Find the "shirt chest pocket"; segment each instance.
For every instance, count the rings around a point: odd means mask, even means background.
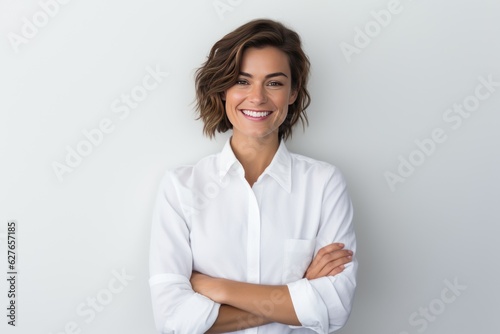
[[[295,281],[303,278],[306,270],[312,261],[315,247],[315,239],[310,240],[298,239],[286,239],[284,243],[284,264],[282,278],[283,285],[284,284]]]

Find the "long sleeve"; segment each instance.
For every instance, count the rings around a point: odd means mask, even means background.
[[[152,222],[149,263],[150,271],[150,277],[149,281],[156,327],[159,333],[204,333],[212,326],[216,319],[220,305],[205,297],[193,291],[189,280],[192,272],[193,261],[189,238],[189,228],[178,195],[178,183],[173,172],[167,172],[161,182],[155,204]]]
[[[356,258],[356,242],[354,230],[352,223],[352,205],[348,195],[344,178],[338,169],[334,167],[330,178],[325,186],[323,196],[320,227],[317,236],[315,255],[321,247],[334,242],[340,242],[345,244],[345,248],[354,251],[353,261],[345,266],[344,271],[336,276],[324,277],[313,280],[302,279],[288,284],[289,289],[296,313],[302,325],[318,333],[330,333],[341,328],[346,323],[350,313],[356,285],[356,274],[358,264]]]

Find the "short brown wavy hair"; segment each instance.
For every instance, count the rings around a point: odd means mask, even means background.
[[[240,66],[244,51],[248,48],[253,47],[259,48],[270,46],[278,48],[288,56],[291,73],[292,90],[297,92],[297,97],[294,103],[289,105],[288,112],[285,120],[279,129],[279,138],[285,140],[291,136],[293,127],[300,119],[304,129],[308,122],[306,111],[311,99],[307,89],[307,82],[309,77],[310,67],[309,59],[302,49],[300,36],[294,31],[286,27],[282,23],[266,19],[259,19],[248,22],[225,36],[214,44],[205,63],[196,72],[195,82],[196,92],[196,109],[199,114],[199,118],[204,122],[203,132],[210,138],[214,137],[216,131],[222,133],[233,128],[227,116],[223,97],[224,93],[235,84],[240,73]]]

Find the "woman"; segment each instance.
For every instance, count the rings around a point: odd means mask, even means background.
[[[305,111],[310,102],[306,86],[309,70],[309,62],[301,47],[299,35],[281,24],[270,20],[256,20],[243,25],[223,38],[214,45],[205,64],[196,73],[197,108],[204,125],[204,133],[211,137],[217,132],[232,130],[232,135],[220,153],[206,157],[193,166],[183,166],[167,172],[162,180],[154,211],[150,255],[150,284],[157,330],[162,333],[224,333],[228,332],[263,333],[328,333],[343,327],[349,315],[356,283],[357,262],[353,257],[356,245],[352,223],[352,209],[342,174],[332,165],[288,152],[284,142],[292,134],[292,128],[298,121],[307,122]]]

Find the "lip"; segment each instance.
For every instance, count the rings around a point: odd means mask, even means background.
[[[262,110],[252,109],[248,109],[244,108],[246,109],[239,109],[240,113],[246,118],[255,121],[259,121],[267,119],[269,116],[273,114],[273,111],[271,110]],[[243,110],[248,111],[260,113],[264,112],[268,112],[269,113],[268,115],[264,116],[255,117],[244,113]]]

